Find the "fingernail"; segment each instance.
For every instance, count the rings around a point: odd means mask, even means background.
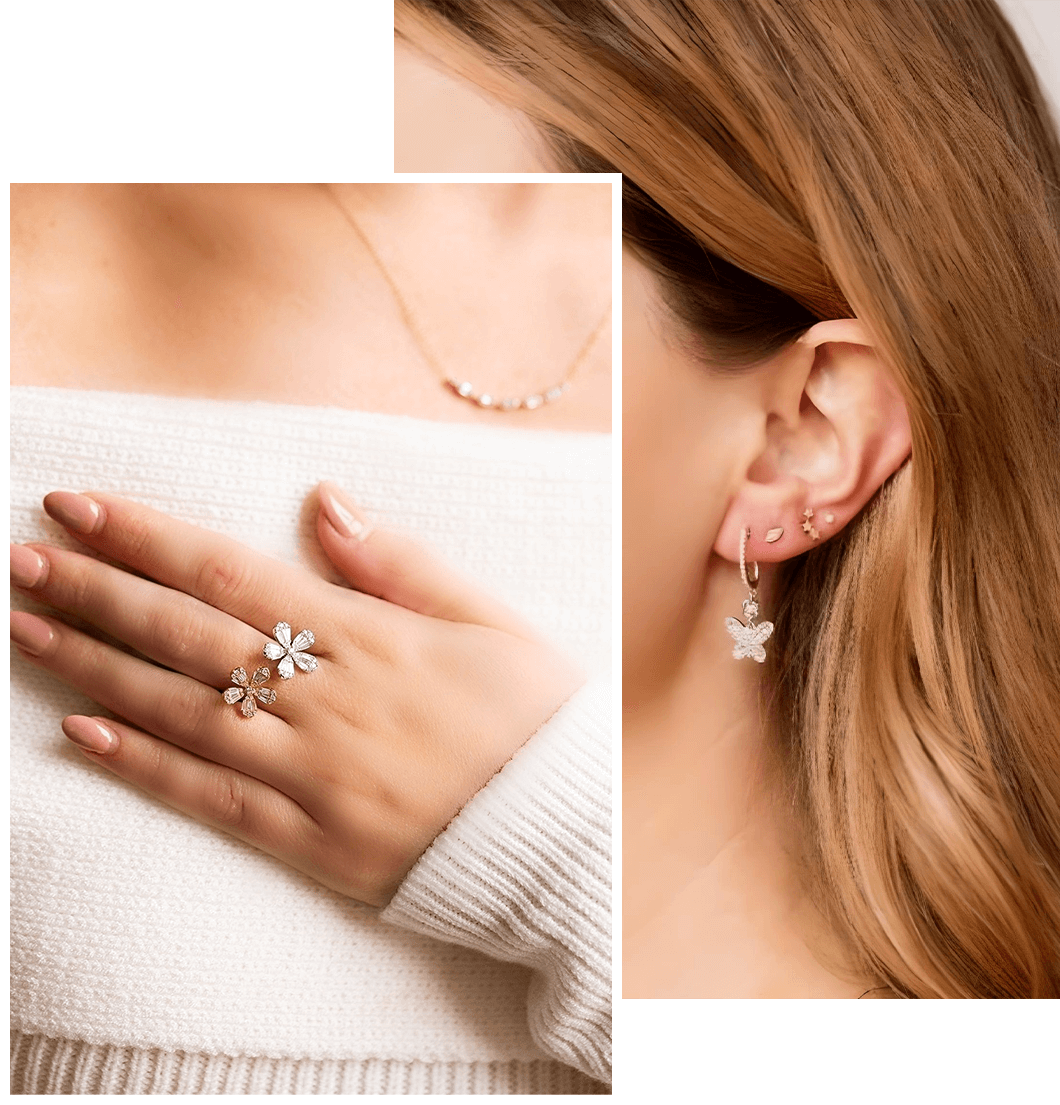
[[[41,618],[25,612],[11,612],[10,631],[11,638],[17,646],[34,656],[40,655],[51,642],[53,634],[50,626]]]
[[[373,530],[372,525],[358,513],[357,509],[336,485],[326,481],[319,486],[319,493],[321,504],[330,523],[341,535],[354,538],[363,542]]]
[[[64,719],[62,726],[64,734],[74,743],[93,752],[106,753],[116,749],[118,742],[117,734],[94,719],[85,716],[73,715]]]
[[[35,586],[42,576],[44,569],[44,562],[42,557],[33,550],[25,546],[11,544],[10,549],[10,574],[11,582],[16,586],[24,588],[31,588]]]
[[[43,500],[44,508],[48,514],[62,525],[76,533],[87,534],[94,532],[100,520],[101,512],[99,504],[83,494],[62,491],[49,493]]]

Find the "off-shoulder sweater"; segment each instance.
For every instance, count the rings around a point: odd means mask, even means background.
[[[610,1076],[610,469],[610,437],[492,426],[449,424],[339,409],[22,387],[12,390],[12,540],[77,545],[40,510],[50,489],[108,489],[196,524],[216,529],[279,559],[303,563],[339,581],[317,550],[305,496],[324,477],[341,484],[378,524],[408,531],[534,621],[583,663],[591,678],[463,809],[416,864],[387,908],[380,911],[345,898],[248,845],[176,812],[84,760],[59,732],[65,714],[100,711],[82,695],[15,656],[12,665],[12,1091],[16,1093],[607,1093]],[[19,596],[15,607],[40,609]]]

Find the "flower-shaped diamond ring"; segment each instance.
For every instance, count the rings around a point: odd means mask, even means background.
[[[317,666],[317,659],[304,650],[313,646],[315,642],[314,634],[308,629],[302,631],[292,640],[290,624],[281,621],[274,628],[275,641],[268,642],[263,648],[264,656],[273,661],[279,660],[278,671],[281,678],[288,679],[293,676],[295,664],[304,672],[313,672]]]
[[[249,718],[254,716],[257,709],[256,700],[260,700],[263,705],[272,705],[276,700],[276,691],[260,686],[272,675],[268,667],[259,667],[249,680],[244,668],[240,667],[233,670],[231,678],[235,686],[228,688],[224,693],[225,702],[231,704],[242,701],[241,709],[243,716]]]

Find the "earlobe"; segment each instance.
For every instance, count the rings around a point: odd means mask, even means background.
[[[716,540],[713,551],[734,562],[738,559],[741,529],[750,529],[747,554],[766,564],[804,553],[837,533],[857,515],[887,479],[910,455],[911,437],[905,401],[874,348],[867,328],[859,319],[838,319],[817,323],[765,367],[762,409],[764,449],[752,462],[732,498]]]

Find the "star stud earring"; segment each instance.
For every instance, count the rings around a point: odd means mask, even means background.
[[[802,524],[803,531],[810,536],[811,540],[817,541],[820,537],[818,530],[810,523],[814,516],[814,512],[812,508],[808,508],[803,511],[804,522]]]

